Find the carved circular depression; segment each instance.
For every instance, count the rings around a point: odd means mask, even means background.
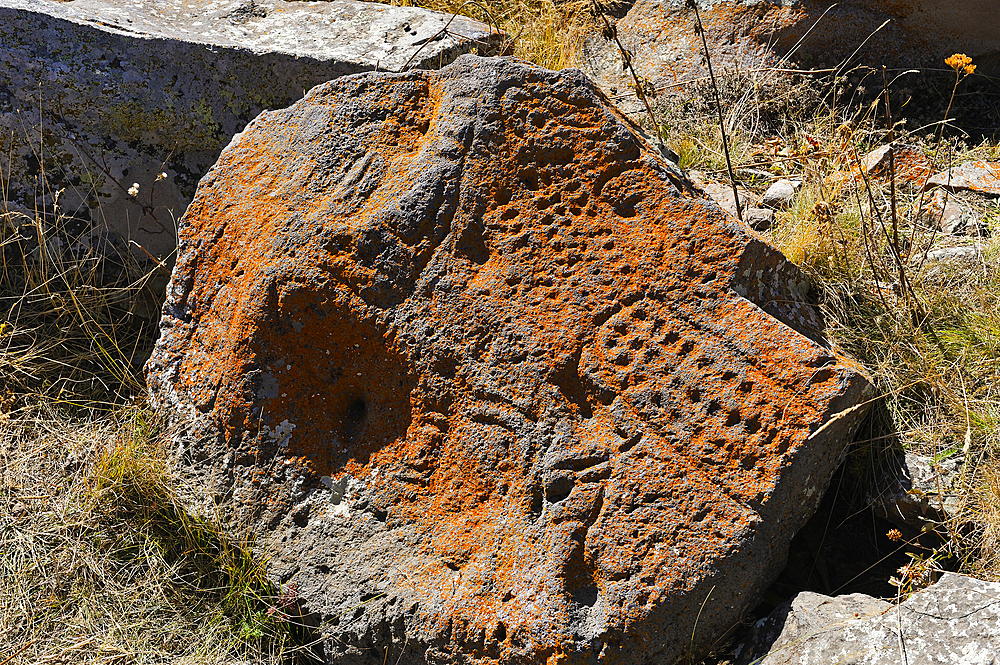
[[[353,463],[366,464],[372,453],[406,435],[411,419],[410,393],[413,387],[405,359],[390,349],[383,334],[369,318],[363,316],[341,298],[325,298],[314,290],[292,285],[279,295],[278,317],[267,330],[261,329],[258,347],[261,373],[256,396],[261,407],[259,419],[262,434],[269,435],[292,456],[305,457],[317,474],[332,475]]]

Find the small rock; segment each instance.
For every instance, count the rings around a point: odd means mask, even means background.
[[[13,503],[10,509],[10,513],[12,517],[17,518],[27,514],[28,508],[22,501],[17,501]]]
[[[959,507],[959,496],[955,490],[959,480],[964,458],[959,456],[946,459],[935,463],[933,459],[908,452],[896,459],[883,476],[883,480],[869,500],[880,516],[898,526],[921,529],[928,521],[939,521],[956,515]]]
[[[918,202],[914,214],[921,223],[927,227],[938,230],[951,235],[962,235],[966,233],[978,233],[980,221],[977,215],[970,209],[964,206],[946,190],[939,188],[934,190],[929,200],[925,198],[922,205]]]
[[[953,191],[966,190],[990,196],[1000,196],[1000,163],[996,162],[976,161],[971,161],[937,174],[930,178],[926,184],[926,188],[937,186]]]
[[[871,176],[882,178],[888,177],[890,173],[890,155],[893,159],[891,166],[897,181],[919,181],[931,174],[931,165],[930,161],[919,147],[907,144],[900,144],[896,143],[880,147],[868,153],[862,160],[861,165],[865,172]]]
[[[853,663],[868,665],[886,665],[936,663],[954,663],[964,665],[994,665],[1000,649],[1000,583],[991,583],[951,573],[945,573],[937,583],[914,594],[897,606],[860,594],[832,598],[809,592],[801,592],[792,601],[776,608],[768,618],[757,623],[751,635],[739,649],[738,665],[757,662],[761,665],[815,665],[831,663]],[[776,634],[775,640],[768,646],[769,638]]]
[[[63,469],[68,473],[72,473],[80,469],[82,465],[80,458],[76,453],[72,452],[67,455],[67,456],[63,463]]]
[[[792,180],[782,179],[772,184],[766,191],[761,200],[761,205],[768,208],[778,209],[782,209],[788,206],[791,202],[796,192],[802,185],[802,180]]]
[[[716,183],[699,184],[707,195],[724,210],[734,217],[738,218],[736,206],[736,198],[733,192],[732,186],[728,184]],[[740,200],[744,213],[750,208],[755,207],[756,203],[754,195],[750,192],[742,188],[738,188]]]
[[[743,210],[743,221],[756,231],[765,231],[771,228],[775,219],[775,214],[774,210],[767,208],[748,208]]]
[[[926,256],[926,262],[951,261],[975,261],[980,259],[981,255],[981,251],[978,247],[972,246],[961,246],[957,247],[942,248],[929,251]]]

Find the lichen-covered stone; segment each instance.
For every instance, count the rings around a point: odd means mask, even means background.
[[[1000,197],[1000,162],[990,162],[979,160],[967,162],[932,176],[927,182],[927,188],[940,187],[950,191],[958,191],[965,190],[992,197]]]
[[[61,189],[60,211],[139,244],[150,253],[164,258],[174,251],[176,220],[183,214],[199,180],[233,136],[264,109],[286,107],[318,83],[359,71],[441,66],[474,47],[494,45],[499,37],[474,20],[418,9],[343,0],[328,2],[181,0],[131,0],[127,3],[104,0],[0,0],[0,148],[6,197],[29,211],[53,205],[53,194]],[[138,184],[136,196],[128,194]]]
[[[231,496],[235,515],[259,525],[273,578],[296,589],[307,608],[324,620],[327,656],[336,663],[672,663],[693,647],[697,655],[735,623],[782,567],[791,537],[814,510],[864,409],[867,379],[827,343],[802,273],[714,204],[693,195],[687,183],[577,71],[554,72],[505,60],[465,56],[439,72],[351,75],[318,87],[289,109],[262,114],[229,146],[203,181],[181,225],[181,246],[148,376],[153,401],[196,420],[201,436],[184,442],[188,469],[201,476],[206,495]]]

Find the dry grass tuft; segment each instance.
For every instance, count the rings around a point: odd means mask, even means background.
[[[0,413],[25,402],[14,399],[14,395],[35,395],[91,409],[112,404],[141,389],[141,381],[136,378],[151,347],[167,276],[160,267],[144,265],[128,248],[119,247],[106,240],[73,233],[70,229],[77,224],[59,209],[57,194],[49,207],[29,214],[0,201],[0,309],[4,315],[0,330],[0,376],[4,379],[6,398],[0,398]]]
[[[28,211],[0,201],[0,396],[0,663],[151,662],[217,663],[238,660],[277,662],[308,659],[309,633],[290,598],[284,598],[266,578],[241,530],[211,516],[195,517],[185,510],[182,499],[196,494],[173,471],[166,442],[169,433],[146,406],[141,369],[151,350],[167,278],[165,268],[142,260],[129,248],[89,231],[89,222],[74,219],[59,207],[59,193],[44,190],[37,210]]]
[[[162,432],[149,412],[139,407],[120,408],[107,417],[78,420],[64,412],[38,407],[0,425],[0,644],[10,663],[75,662],[155,662],[216,663],[246,660],[276,662],[309,652],[294,646],[302,638],[259,566],[249,554],[249,543],[233,542],[216,524],[189,516],[178,500],[183,487],[170,470]]]
[[[458,14],[477,19],[508,36],[502,53],[552,69],[558,70],[572,65],[577,44],[593,21],[591,0],[515,0],[508,2],[493,0],[383,0],[388,4],[400,6],[417,6],[449,14]]]

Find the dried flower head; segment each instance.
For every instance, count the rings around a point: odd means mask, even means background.
[[[139,190],[139,183],[133,183],[131,187],[127,190],[129,195],[133,197],[137,197]]]
[[[890,530],[887,534],[888,538],[893,541],[898,541],[902,539],[902,535],[900,531],[894,528]]]
[[[952,68],[957,74],[963,73],[967,75],[971,74],[975,71],[976,66],[972,64],[972,59],[964,54],[956,53],[945,60],[945,64]]]

